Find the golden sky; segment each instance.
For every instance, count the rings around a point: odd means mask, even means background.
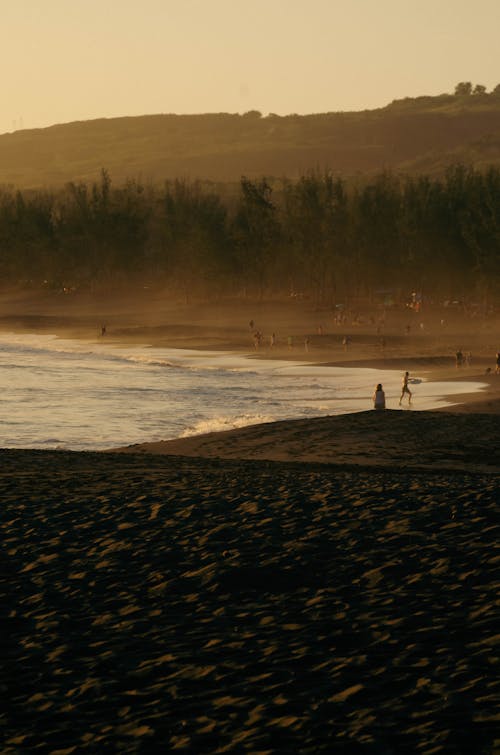
[[[488,90],[500,83],[500,0],[275,0],[0,0],[1,16],[0,58],[3,86],[0,101],[0,132],[93,118],[164,113],[243,112],[253,109],[280,114],[372,109],[401,97],[452,92],[458,81],[484,84]]]

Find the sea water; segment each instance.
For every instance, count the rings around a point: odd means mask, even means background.
[[[160,440],[272,421],[349,413],[372,409],[371,398],[376,383],[381,382],[386,392],[387,408],[398,408],[401,383],[401,371],[316,366],[295,361],[264,359],[229,353],[117,345],[102,340],[94,343],[37,335],[0,333],[0,447],[11,448],[90,450],[109,449],[128,444]],[[448,405],[444,397],[480,389],[481,383],[459,382],[447,383],[427,382],[413,374],[413,410],[437,408]]]

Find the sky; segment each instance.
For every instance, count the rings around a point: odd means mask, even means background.
[[[382,107],[395,99],[452,92],[459,81],[483,84],[489,91],[500,82],[500,0],[257,0],[1,0],[0,63],[3,72],[0,105],[0,133],[89,119],[168,113],[183,114],[217,112],[243,113],[252,110],[283,115],[370,109]]]

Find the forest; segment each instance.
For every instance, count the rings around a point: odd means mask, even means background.
[[[452,297],[485,304],[500,301],[500,169],[494,166],[481,171],[458,163],[441,176],[400,176],[387,172],[353,182],[322,172],[310,172],[295,180],[243,179],[235,186],[176,179],[157,186],[130,179],[115,186],[105,169],[97,182],[68,183],[63,189],[28,190],[4,189],[0,191],[0,273],[2,286],[28,286],[68,292],[107,290],[140,286],[158,286],[186,297],[257,296],[293,295],[330,306],[357,297],[373,298],[389,290],[398,300],[417,290],[433,300]]]

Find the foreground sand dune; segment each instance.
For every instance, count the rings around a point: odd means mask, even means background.
[[[137,444],[119,449],[123,453],[147,453],[233,459],[315,462],[334,464],[349,464],[406,469],[457,469],[500,473],[500,436],[498,415],[449,412],[398,410],[388,410],[382,413],[371,411],[356,414],[269,423],[216,433],[211,433],[155,443]]]
[[[2,598],[5,641],[3,677],[3,752],[101,752],[286,753],[350,752],[493,753],[498,745],[498,557],[494,551],[498,536],[498,449],[496,425],[481,414],[469,425],[445,413],[385,413],[385,430],[374,434],[374,412],[327,420],[253,428],[189,443],[208,443],[211,458],[134,453],[100,454],[1,450],[0,482],[3,538]],[[286,462],[213,457],[255,453],[260,441],[264,457],[275,451],[288,460],[307,447],[317,460]],[[344,464],[319,464],[320,450],[341,445],[332,455]],[[368,439],[377,453],[367,459]],[[458,431],[466,441],[466,451],[457,442]],[[426,469],[417,468],[416,448]]]

